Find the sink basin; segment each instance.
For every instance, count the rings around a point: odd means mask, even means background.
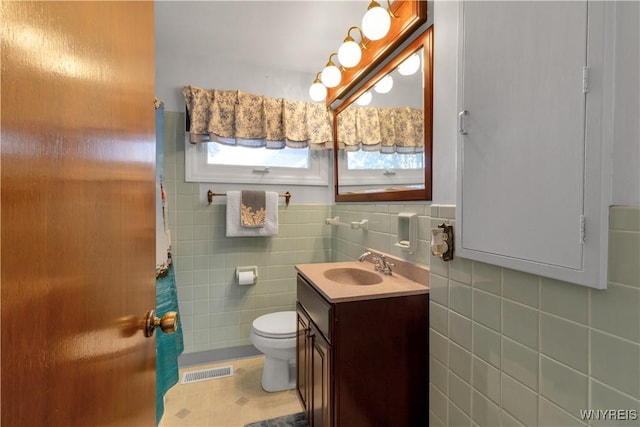
[[[373,285],[381,283],[383,279],[379,274],[358,268],[342,267],[344,268],[333,268],[326,270],[323,274],[325,278],[338,283],[348,285]]]

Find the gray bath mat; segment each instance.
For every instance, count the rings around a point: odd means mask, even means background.
[[[246,424],[245,427],[309,427],[304,413],[295,413],[297,414],[288,415],[267,420]]]

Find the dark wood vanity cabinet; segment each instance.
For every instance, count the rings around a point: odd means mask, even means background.
[[[300,399],[303,404],[310,426],[331,426],[331,395],[330,391],[331,381],[331,348],[328,342],[310,320],[303,308],[299,304],[297,309],[298,315],[298,362],[297,366],[298,378],[297,386]]]
[[[297,351],[297,391],[311,427],[373,427],[382,426],[405,427],[422,427],[428,425],[428,293],[423,294],[339,302],[329,302],[299,273],[297,280],[297,316],[298,320]]]

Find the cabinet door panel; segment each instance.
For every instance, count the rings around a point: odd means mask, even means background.
[[[583,68],[587,63],[587,3],[583,1],[563,2],[466,2],[462,5],[460,110],[468,111],[461,123],[467,134],[459,136],[458,220],[461,237],[459,248],[470,259],[477,253],[573,269],[582,269],[583,259],[580,224],[584,209],[585,109],[586,102],[583,90]]]
[[[312,323],[311,328],[312,349],[311,350],[312,390],[311,427],[332,427],[331,396],[331,361],[330,346],[315,327]]]
[[[297,329],[296,360],[296,369],[297,373],[296,378],[296,384],[298,395],[304,410],[307,411],[308,405],[308,380],[307,375],[309,362],[309,355],[307,342],[309,328],[309,320],[299,305],[297,308]]]

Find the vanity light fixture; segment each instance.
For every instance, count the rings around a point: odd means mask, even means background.
[[[335,55],[337,56],[337,53],[333,52],[330,56],[328,61],[325,67],[322,71],[320,77],[322,84],[328,88],[332,88],[337,86],[341,80],[341,73],[339,68],[332,62],[331,58]]]
[[[386,75],[374,85],[374,90],[378,93],[383,94],[387,93],[392,89],[393,85],[393,79],[391,75]]]
[[[416,53],[415,53],[402,62],[398,67],[398,73],[402,75],[407,76],[414,74],[420,67],[420,56]]]
[[[348,31],[347,36],[344,40],[343,44],[339,47],[338,52],[338,59],[340,63],[343,67],[350,68],[355,66],[359,63],[362,56],[362,53],[360,45],[354,41],[350,34],[352,30],[356,29],[360,32],[360,36],[361,40],[365,38],[362,31],[358,26],[352,26]]]
[[[369,105],[372,99],[372,95],[370,91],[368,91],[364,93],[357,99],[356,103],[360,106],[365,106]]]
[[[368,7],[367,11],[363,17],[362,22],[362,30],[367,38],[373,41],[382,39],[389,31],[391,24],[391,17],[397,17],[390,11],[390,0],[387,0],[389,9],[388,10],[381,7],[377,1],[372,0]]]
[[[320,79],[320,72],[318,72],[315,79],[313,83],[309,89],[309,95],[313,101],[318,102],[325,100],[327,93],[327,89],[322,83]]]

